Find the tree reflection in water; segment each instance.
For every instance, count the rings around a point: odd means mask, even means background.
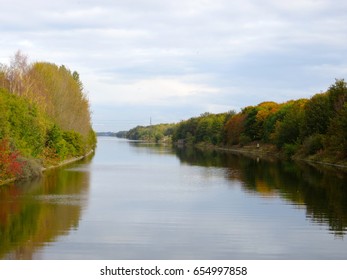
[[[203,151],[195,149],[176,149],[176,154],[181,161],[193,165],[209,167],[220,167],[225,168],[225,177],[230,180],[240,180],[245,191],[266,197],[278,196],[285,200],[290,204],[294,205],[298,205],[306,208],[306,215],[312,222],[320,224],[327,224],[330,231],[338,237],[342,237],[346,233],[347,223],[347,172],[333,168],[329,168],[325,166],[314,166],[301,162],[289,162],[246,157],[242,155],[219,151]]]
[[[0,187],[0,258],[7,259],[32,259],[34,254],[42,247],[48,243],[55,241],[59,236],[68,234],[71,229],[77,228],[81,217],[82,211],[86,206],[89,187],[89,172],[83,172],[61,168],[49,171],[42,178],[35,181],[14,183],[9,185]]]

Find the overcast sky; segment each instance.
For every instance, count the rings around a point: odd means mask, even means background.
[[[139,124],[148,125],[151,117],[153,123],[175,122],[208,112],[216,113],[236,110],[265,101],[283,102],[291,99],[306,98],[326,89],[335,82],[335,78],[347,78],[347,1],[343,0],[133,0],[61,0],[57,1],[37,0],[0,0],[0,63],[7,63],[18,49],[29,56],[30,61],[46,61],[65,65],[73,71],[78,71],[88,93],[92,108],[94,128],[98,131],[117,131],[131,128]]]

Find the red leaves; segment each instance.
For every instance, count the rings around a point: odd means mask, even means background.
[[[8,139],[4,139],[0,140],[0,179],[6,179],[16,177],[21,174],[23,165],[18,159],[19,155],[20,154],[16,151],[11,151],[10,145]]]

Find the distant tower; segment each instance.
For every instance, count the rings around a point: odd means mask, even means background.
[[[150,116],[150,127],[152,124],[152,118]]]

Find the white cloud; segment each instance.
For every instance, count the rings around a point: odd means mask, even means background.
[[[44,60],[66,65],[73,70],[79,71],[92,101],[99,105],[126,104],[130,112],[135,105],[156,106],[158,112],[165,107],[160,116],[166,115],[168,106],[186,111],[177,113],[177,119],[186,113],[186,118],[191,117],[191,113],[184,104],[191,103],[197,109],[215,111],[238,108],[272,98],[281,101],[292,98],[312,96],[312,89],[323,90],[337,78],[342,78],[346,73],[347,58],[345,54],[347,49],[347,42],[344,38],[347,31],[347,1],[309,0],[277,1],[273,0],[215,0],[169,1],[149,0],[107,1],[75,0],[49,1],[37,0],[29,1],[15,0],[9,1],[0,0],[0,39],[1,43],[0,62],[7,62],[9,57],[19,48],[34,60]],[[94,110],[94,118],[103,113],[98,110]]]
[[[213,95],[218,93],[218,89],[213,88],[207,85],[183,81],[178,78],[157,77],[155,78],[145,79],[127,83],[112,83],[113,79],[110,81],[100,80],[102,81],[94,81],[93,84],[98,84],[96,88],[102,88],[102,91],[97,94],[91,96],[91,101],[97,103],[112,103],[117,106],[122,105],[140,105],[144,106],[149,105],[151,106],[156,105],[164,105],[169,102],[178,103],[185,103],[188,98],[190,102],[192,97],[198,98],[207,95],[205,94]]]
[[[42,15],[48,20],[50,20],[62,22],[68,22],[70,21],[77,22],[82,20],[83,21],[94,19],[104,16],[107,10],[103,8],[99,7],[95,6],[97,7],[89,7],[85,9],[73,10],[66,10],[63,12],[52,11],[51,13]]]

